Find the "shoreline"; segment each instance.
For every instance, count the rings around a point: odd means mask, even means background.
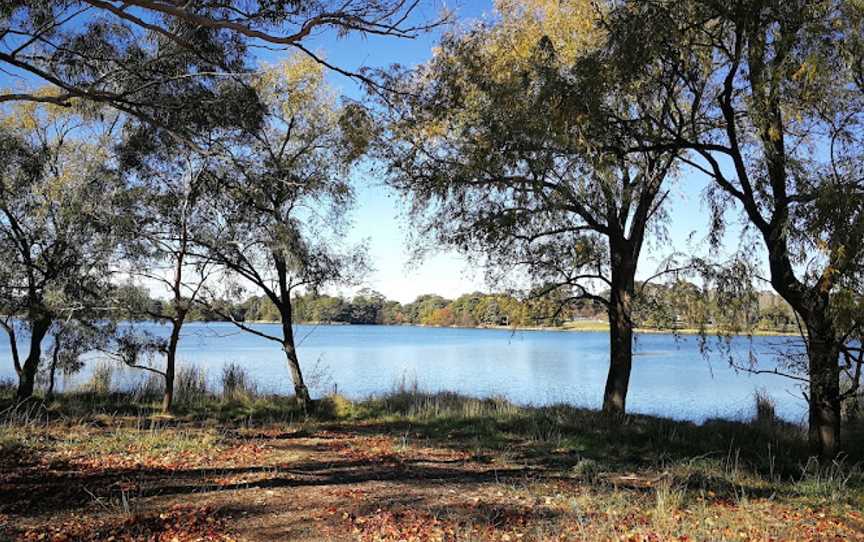
[[[422,324],[408,324],[404,323],[384,324],[373,323],[353,324],[345,322],[299,322],[294,325],[323,326],[388,326],[447,329],[505,330],[510,331],[538,331],[584,333],[608,333],[609,329],[608,323],[600,320],[583,320],[569,323],[572,325],[556,326],[492,326],[488,325],[476,326],[442,326]],[[675,335],[694,336],[700,335],[702,331],[696,328],[665,329],[661,328],[637,328],[633,331],[637,334]],[[796,332],[773,330],[754,330],[749,333],[733,333],[729,336],[740,337],[756,336],[765,337],[795,337],[800,335]],[[718,333],[718,328],[709,328],[703,331],[706,336],[716,337]],[[259,324],[279,324],[279,321],[255,320],[244,323]],[[211,323],[208,321],[196,320],[195,323]]]

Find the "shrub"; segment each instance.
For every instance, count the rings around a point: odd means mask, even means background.
[[[339,394],[335,393],[321,399],[316,412],[320,416],[326,419],[349,419],[353,417],[357,414],[354,404],[347,398]]]
[[[760,425],[771,426],[777,420],[775,403],[771,397],[763,390],[757,390],[754,395],[755,401],[755,422]]]
[[[15,394],[16,388],[14,381],[12,379],[4,378],[0,380],[0,399],[9,398],[11,399]]]
[[[134,401],[139,402],[148,402],[158,400],[160,396],[164,393],[164,379],[162,376],[148,372],[146,376],[138,381],[131,391],[132,396]]]
[[[249,377],[248,372],[241,366],[235,363],[231,363],[223,367],[221,380],[222,386],[222,398],[225,400],[237,400],[248,399],[255,395],[257,390]]]
[[[852,423],[864,418],[864,395],[860,394],[849,398],[843,404],[843,413],[842,411],[844,422]]]
[[[205,401],[208,392],[205,371],[194,365],[183,367],[177,372],[175,384],[175,396],[178,402],[182,404],[189,405],[200,404]]]
[[[572,474],[575,476],[592,483],[595,482],[603,471],[603,465],[595,460],[590,458],[580,458],[576,464],[571,469]]]
[[[108,395],[111,391],[114,374],[114,367],[106,361],[99,361],[94,367],[89,381],[85,386],[86,390],[97,395]]]

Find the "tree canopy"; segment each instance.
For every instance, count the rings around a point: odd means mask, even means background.
[[[633,302],[636,270],[646,236],[653,231],[662,235],[663,204],[669,189],[663,185],[674,173],[675,153],[659,148],[630,149],[644,146],[643,116],[666,116],[668,103],[625,81],[618,81],[603,61],[604,32],[597,6],[590,2],[541,2],[527,0],[498,3],[500,20],[446,36],[433,59],[416,72],[391,74],[403,89],[395,106],[391,100],[389,129],[384,133],[383,154],[391,183],[410,198],[422,232],[431,232],[435,241],[458,249],[484,263],[494,280],[522,271],[537,293],[558,291],[562,303],[588,299],[606,305],[612,326],[610,372],[604,409],[623,414],[632,357]],[[611,121],[623,117],[629,118],[629,126]]]
[[[17,108],[3,117],[0,132],[2,155],[0,177],[0,277],[2,325],[9,336],[14,366],[22,380],[24,396],[31,393],[41,354],[41,342],[56,320],[97,318],[111,298],[104,295],[111,289],[112,261],[117,240],[130,232],[121,210],[129,204],[107,152],[110,135],[101,123],[92,123],[87,113],[74,113],[54,107],[31,104]],[[16,328],[25,324],[29,338],[29,351],[25,358],[19,355],[16,345]]]

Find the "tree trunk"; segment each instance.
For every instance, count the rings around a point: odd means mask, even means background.
[[[8,323],[2,322],[0,325],[2,325],[7,334],[9,342],[11,355],[16,375],[20,377],[22,370],[17,342],[17,335],[14,329],[14,323]]]
[[[808,416],[810,453],[823,459],[831,459],[839,452],[841,420],[840,364],[840,342],[836,333],[830,307],[829,287],[821,281],[808,290],[794,275],[784,231],[777,232],[773,231],[765,235],[766,244],[769,248],[769,258],[772,286],[790,305],[802,319],[807,332],[806,342],[807,346],[809,387],[809,409]]]
[[[310,405],[311,399],[303,378],[298,356],[295,345],[292,325],[290,319],[286,321],[283,315],[282,325],[283,329],[283,350],[286,355],[288,365],[291,372],[296,397],[301,406],[305,409]]]
[[[293,330],[293,309],[291,303],[291,291],[287,275],[287,267],[284,257],[275,251],[273,258],[277,274],[279,286],[279,293],[278,297],[271,298],[277,306],[282,324],[283,338],[282,345],[291,373],[295,391],[295,397],[305,412],[311,403],[310,395],[304,381],[296,349]]]
[[[49,381],[46,393],[46,401],[53,399],[55,384],[56,369],[58,364],[60,353],[62,346],[62,332],[55,333],[52,355],[52,359],[49,374]]]
[[[16,397],[19,402],[31,398],[34,392],[36,375],[41,357],[41,352],[42,342],[48,331],[52,323],[51,319],[45,318],[39,318],[34,321],[32,327],[30,341],[30,349],[19,376],[19,384],[17,390]]]
[[[187,191],[183,200],[180,229],[180,244],[177,252],[172,286],[173,298],[173,307],[176,312],[175,316],[171,320],[172,327],[166,357],[166,365],[164,375],[164,389],[162,409],[165,414],[170,413],[173,404],[176,361],[176,356],[181,330],[188,312],[188,307],[183,298],[183,273],[189,244],[188,233],[188,213],[191,194]]]
[[[825,325],[826,320],[820,318],[816,323],[808,323],[808,355],[810,386],[809,395],[809,441],[811,452],[825,459],[833,459],[839,452],[841,419],[841,402],[839,352],[836,338],[830,325]]]
[[[604,395],[603,406],[603,413],[615,417],[622,417],[626,411],[626,399],[632,366],[632,355],[633,327],[631,309],[632,288],[613,287],[610,296],[610,301],[608,311],[610,330],[610,362]]]
[[[172,320],[172,329],[169,340],[166,356],[166,365],[164,375],[164,392],[163,396],[162,409],[165,414],[170,413],[173,404],[176,357],[180,334],[183,323],[182,317]]]

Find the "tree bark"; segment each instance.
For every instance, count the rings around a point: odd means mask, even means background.
[[[807,323],[808,337],[808,365],[810,382],[809,391],[809,443],[812,453],[819,455],[823,459],[830,460],[836,456],[839,450],[841,422],[841,402],[839,353],[837,341],[829,320],[818,318]]]
[[[631,303],[633,292],[633,279],[632,274],[629,280],[630,285],[616,285],[614,281],[610,296],[608,311],[610,330],[610,362],[603,400],[603,413],[615,417],[622,417],[626,411],[626,402],[632,365],[632,351],[633,335],[632,308]]]
[[[170,413],[173,405],[174,393],[174,387],[176,360],[176,356],[184,315],[172,320],[172,329],[169,340],[166,356],[166,365],[164,375],[164,391],[162,405],[162,409],[165,414]]]
[[[55,386],[55,381],[56,371],[62,346],[62,331],[55,334],[52,355],[52,359],[49,374],[49,381],[46,393],[46,400],[50,401],[53,398]]]
[[[286,356],[288,365],[291,372],[296,397],[301,406],[305,409],[310,405],[311,399],[303,378],[295,345],[292,324],[290,319],[286,321],[284,317],[282,322],[284,342],[282,346]]]
[[[31,398],[34,392],[36,375],[41,358],[41,352],[42,343],[52,323],[51,319],[43,317],[33,321],[30,340],[30,348],[26,359],[22,366],[16,395],[17,401],[21,401]]]
[[[767,46],[773,40],[783,41],[793,35],[785,35],[781,24],[779,31],[769,30],[770,24],[757,24],[748,29],[747,44],[747,62],[753,99],[750,104],[763,150],[773,204],[770,220],[762,218],[759,202],[753,194],[752,185],[748,184],[743,203],[752,220],[762,232],[768,252],[772,286],[803,318],[807,330],[808,368],[810,384],[809,409],[809,444],[812,453],[826,459],[835,457],[839,449],[841,416],[840,371],[839,364],[840,346],[830,306],[830,293],[834,285],[831,260],[816,283],[808,286],[796,276],[791,257],[789,233],[792,204],[789,194],[790,179],[785,138],[788,131],[781,102],[783,78],[773,77],[775,68],[784,64],[785,56],[794,49],[794,40],[777,47]],[[736,141],[731,139],[740,170],[744,170],[744,158]],[[733,132],[737,127],[728,101],[725,108],[728,125]],[[769,59],[770,49],[774,49],[774,57]]]
[[[296,399],[305,411],[311,404],[311,399],[303,378],[295,343],[293,329],[293,309],[291,303],[291,290],[288,279],[286,262],[281,254],[274,253],[273,257],[278,279],[279,289],[279,295],[270,297],[279,310],[283,335],[282,347],[286,356],[294,387]]]
[[[0,325],[2,325],[7,334],[9,341],[11,357],[12,357],[13,365],[16,375],[20,377],[22,370],[17,342],[17,335],[14,329],[14,323],[1,322]]]
[[[164,388],[162,408],[163,412],[169,414],[173,406],[176,363],[176,355],[181,331],[188,313],[188,307],[183,298],[183,275],[185,262],[189,251],[189,210],[192,200],[191,187],[187,187],[183,200],[180,227],[180,243],[175,253],[176,259],[172,284],[174,316],[171,320],[172,329],[166,354],[166,365],[164,375]]]
[[[610,310],[609,318],[610,326],[610,363],[603,400],[603,412],[608,415],[615,416],[623,416],[626,411],[626,399],[632,366],[632,346],[633,334],[632,325],[619,315]]]
[[[830,307],[829,285],[821,280],[814,286],[807,287],[795,276],[789,253],[788,243],[785,230],[776,226],[763,234],[769,253],[769,262],[772,286],[802,319],[807,332],[806,338],[808,363],[809,391],[808,419],[809,425],[809,445],[811,454],[826,459],[834,458],[839,451],[841,420],[840,361],[840,349],[842,345],[838,339]]]

